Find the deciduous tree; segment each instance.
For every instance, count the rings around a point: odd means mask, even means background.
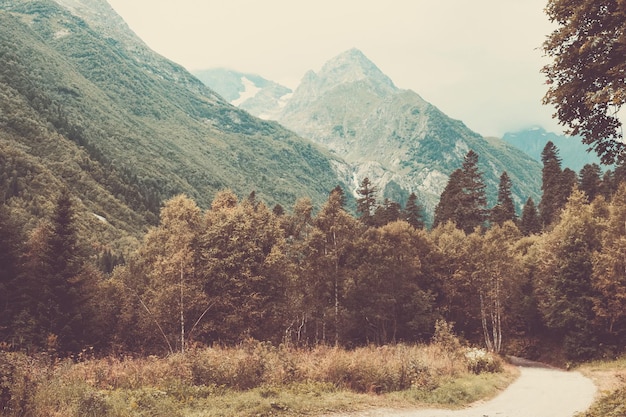
[[[622,135],[621,124],[616,114],[626,100],[626,10],[626,5],[622,0],[596,1],[550,0],[545,10],[550,20],[560,26],[550,34],[543,46],[544,52],[554,60],[543,68],[549,87],[543,103],[555,105],[557,111],[555,115],[561,124],[569,128],[568,133],[572,135],[581,135],[584,142],[600,156],[603,163],[612,164],[618,159],[623,157],[625,146],[621,141]]]
[[[141,307],[148,315],[145,325],[161,332],[170,350],[176,349],[184,353],[188,338],[188,334],[208,303],[203,293],[197,270],[198,252],[198,237],[201,227],[201,213],[194,201],[183,195],[179,195],[167,201],[160,212],[160,224],[149,231],[144,240],[143,246],[140,251],[140,262],[148,283],[140,301]]]
[[[206,214],[200,240],[201,255],[199,269],[205,293],[211,307],[209,325],[204,333],[213,341],[218,340],[230,343],[240,342],[247,337],[278,342],[284,334],[286,320],[285,315],[285,299],[289,270],[286,264],[284,235],[277,218],[260,200],[252,204],[249,200],[237,205],[237,197],[230,190],[217,194],[211,209]]]
[[[592,326],[595,318],[594,308],[594,294],[592,286],[593,256],[600,246],[599,228],[591,214],[591,210],[583,193],[576,189],[572,194],[560,219],[552,231],[544,235],[541,245],[537,280],[535,288],[541,312],[548,327],[562,338],[564,350],[571,359],[589,358],[597,349],[596,338],[597,334]]]

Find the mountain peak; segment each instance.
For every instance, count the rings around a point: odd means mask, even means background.
[[[381,70],[358,49],[352,48],[340,54],[328,61],[317,75],[317,78],[335,85],[351,83],[366,80],[370,81],[379,86],[385,86],[395,90],[396,88],[391,79],[384,74]]]

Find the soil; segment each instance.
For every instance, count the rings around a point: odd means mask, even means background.
[[[365,412],[351,415],[351,417],[380,417],[384,416],[399,417],[572,417],[577,413],[587,410],[595,399],[597,389],[594,383],[579,372],[569,372],[513,358],[513,362],[520,367],[520,376],[508,388],[492,400],[477,402],[462,410],[444,410],[438,409],[416,410],[372,410]]]

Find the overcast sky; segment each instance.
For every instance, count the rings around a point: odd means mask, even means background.
[[[558,133],[563,131],[551,117],[554,109],[540,104],[546,88],[540,69],[547,61],[542,55],[541,45],[554,26],[549,22],[543,10],[548,0],[321,0],[309,1],[287,0],[108,0],[136,34],[157,52],[191,70],[225,67],[244,72],[251,72],[295,89],[307,70],[318,71],[325,62],[352,47],[358,48],[401,88],[413,90],[451,117],[461,120],[472,129],[484,135],[499,136],[506,132],[537,125]]]

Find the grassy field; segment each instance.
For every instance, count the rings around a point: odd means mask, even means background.
[[[610,361],[596,361],[582,365],[579,369],[582,373],[592,379],[599,389],[598,399],[586,413],[580,415],[579,417],[621,417],[626,416],[626,355],[619,359]]]
[[[402,408],[438,405],[449,407],[458,407],[482,398],[491,397],[508,385],[515,377],[515,371],[502,363],[499,358],[458,348],[451,349],[441,345],[368,347],[350,350],[321,347],[303,350],[274,347],[263,343],[252,342],[235,348],[205,348],[163,358],[95,358],[78,360],[52,361],[44,356],[36,358],[14,353],[0,352],[0,410],[7,416],[29,415],[34,416],[92,417],[109,416],[121,417],[142,416],[194,417],[225,416],[316,415],[373,408]]]

